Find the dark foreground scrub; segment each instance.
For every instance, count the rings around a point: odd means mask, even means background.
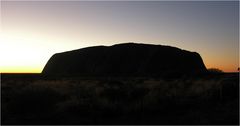
[[[189,124],[193,125],[198,124],[222,124],[226,125],[233,124],[239,124],[239,75],[238,74],[226,74],[213,76],[192,78],[179,78],[171,79],[149,78],[122,78],[118,77],[112,78],[82,78],[78,77],[72,78],[48,79],[27,75],[24,77],[18,77],[7,75],[2,75],[1,92],[1,124],[20,124],[24,125],[29,124],[60,124],[64,125],[73,124],[161,124],[180,124],[184,125]]]

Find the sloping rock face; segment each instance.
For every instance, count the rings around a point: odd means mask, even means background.
[[[129,43],[119,44],[111,46],[99,46],[84,48],[77,50],[54,54],[50,59],[44,68],[42,72],[45,75],[54,75],[71,76],[75,75],[86,76],[153,76],[176,75],[189,75],[203,73],[207,71],[205,66],[200,55],[195,52],[191,52],[177,48],[168,46],[156,45],[143,44]]]

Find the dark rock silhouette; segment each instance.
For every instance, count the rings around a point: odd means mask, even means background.
[[[89,47],[71,51],[60,53],[54,54],[50,59],[44,68],[42,72],[45,75],[56,75],[71,76],[75,75],[88,76],[150,76],[181,75],[193,75],[206,72],[207,71],[201,57],[198,53],[179,49],[174,47],[158,45],[143,44],[129,43],[124,43],[111,46],[101,46]]]

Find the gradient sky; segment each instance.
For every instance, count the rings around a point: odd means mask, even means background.
[[[41,72],[48,60],[54,53],[72,50],[95,45],[110,45],[127,42],[148,43],[175,46],[186,50],[198,52],[202,57],[207,68],[218,68],[227,72],[236,71],[239,64],[239,1],[232,2],[214,1],[216,2],[205,1],[199,2],[193,1],[163,2],[165,1],[145,2],[107,2],[59,1],[52,2],[48,1],[36,2],[30,1],[26,2],[20,1],[1,1],[1,8],[0,61],[0,72]]]

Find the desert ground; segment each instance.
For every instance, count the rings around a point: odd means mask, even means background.
[[[189,124],[193,125],[198,124],[223,124],[227,125],[232,124],[239,124],[239,73],[222,73],[196,77],[167,78],[141,77],[71,77],[59,78],[57,77],[47,78],[38,74],[1,74],[1,124],[20,124],[24,125],[29,124],[33,125],[36,124],[60,124],[64,125],[71,124],[156,124],[182,124],[184,125]]]

